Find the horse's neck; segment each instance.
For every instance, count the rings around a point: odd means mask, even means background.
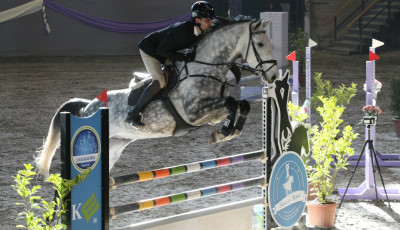
[[[196,60],[202,61],[210,63],[228,63],[233,61],[241,55],[243,50],[247,44],[245,44],[246,38],[248,35],[247,27],[248,27],[247,23],[239,23],[231,26],[227,26],[218,30],[217,30],[204,39],[199,45],[197,51],[197,55]]]

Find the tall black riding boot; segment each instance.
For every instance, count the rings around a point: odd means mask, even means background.
[[[150,102],[151,99],[161,90],[159,82],[160,81],[154,80],[149,86],[145,89],[140,98],[133,108],[128,112],[128,115],[124,122],[126,122],[133,126],[140,128],[144,127],[144,125],[141,120],[142,120],[142,115],[141,117],[140,112],[145,105]]]

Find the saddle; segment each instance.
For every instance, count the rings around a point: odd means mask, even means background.
[[[176,70],[171,67],[167,67],[163,69],[166,80],[166,86],[156,95],[152,99],[149,103],[153,101],[159,101],[161,100],[168,111],[174,118],[176,122],[176,127],[174,131],[173,136],[181,136],[200,127],[190,125],[181,117],[172,103],[169,96],[176,88],[179,82],[179,76]],[[131,81],[129,87],[131,91],[128,97],[128,105],[134,106],[139,99],[142,94],[144,90],[152,81],[151,75],[147,73],[134,72],[133,75],[134,78]],[[143,109],[147,106],[145,105]]]

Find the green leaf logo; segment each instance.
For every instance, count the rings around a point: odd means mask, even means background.
[[[98,209],[99,209],[100,205],[94,193],[92,193],[92,194],[88,200],[84,203],[81,209],[81,211],[87,222],[89,222],[90,218],[95,214]]]

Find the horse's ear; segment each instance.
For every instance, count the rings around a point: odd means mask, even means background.
[[[254,22],[253,29],[253,30],[258,28],[262,23],[262,20],[261,19],[259,20],[255,23]]]
[[[267,20],[262,22],[262,25],[264,28],[269,25],[272,20],[270,19]]]

